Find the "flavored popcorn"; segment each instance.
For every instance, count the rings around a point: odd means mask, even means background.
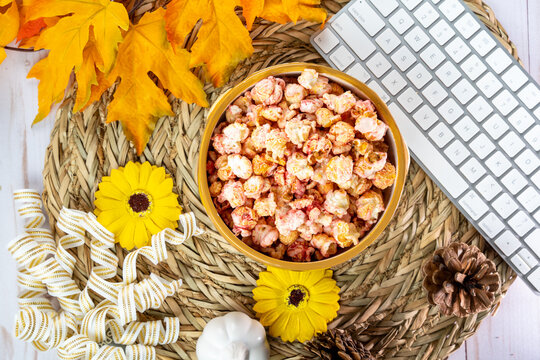
[[[358,99],[354,94],[311,69],[305,69],[297,79],[269,77],[260,81],[231,104],[225,112],[223,121],[215,128],[207,166],[211,195],[220,215],[235,234],[251,247],[274,258],[290,261],[315,261],[331,257],[359,243],[361,239],[375,224],[385,208],[381,191],[392,186],[396,177],[396,169],[388,160],[388,146],[383,142],[388,126],[379,118],[372,101]]]

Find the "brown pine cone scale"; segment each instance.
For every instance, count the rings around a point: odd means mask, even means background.
[[[357,332],[349,329],[331,329],[324,333],[320,334],[313,340],[305,345],[306,349],[310,351],[320,359],[327,360],[375,360],[369,350],[365,349],[364,345],[358,340]]]

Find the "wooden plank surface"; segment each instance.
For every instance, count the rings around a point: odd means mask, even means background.
[[[14,237],[17,228],[11,195],[14,189],[22,187],[42,188],[41,174],[45,150],[49,142],[49,134],[53,121],[53,115],[31,128],[31,124],[37,109],[37,81],[25,79],[28,70],[43,54],[9,52],[8,57],[0,66],[0,133],[4,137],[0,143],[0,204],[0,216],[3,222],[4,245],[0,251],[0,279],[2,280],[3,294],[0,298],[0,360],[23,360],[30,359],[43,360],[56,359],[55,352],[40,353],[35,351],[29,344],[16,340],[12,335],[13,317],[17,310],[16,299],[16,279],[15,264],[6,250],[5,245]],[[479,332],[449,358],[452,360],[465,359],[522,359],[540,359],[540,297],[536,296],[518,279],[502,303],[496,316],[488,318],[481,326]],[[484,0],[490,5],[516,45],[519,53],[528,71],[540,82],[540,0]]]

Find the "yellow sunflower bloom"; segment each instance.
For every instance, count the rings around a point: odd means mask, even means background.
[[[339,309],[339,289],[336,285],[336,281],[332,279],[332,271],[328,269],[301,272],[284,270],[272,267],[268,267],[267,271],[259,273],[257,285],[253,292],[256,303],[254,309],[263,326],[269,326],[269,335],[276,337],[280,336],[283,341],[297,341],[304,342],[310,340],[315,334],[326,331],[328,322],[335,318]]]
[[[95,194],[95,214],[99,222],[110,231],[115,234],[115,239],[124,249],[131,250],[134,246],[138,248],[149,244],[152,235],[157,233],[166,228],[177,228],[181,208],[177,200],[177,196],[173,191],[173,182],[171,177],[166,173],[164,168],[151,165],[149,162],[141,163],[128,162],[126,166],[111,170],[110,176],[105,176],[99,185],[99,189]]]

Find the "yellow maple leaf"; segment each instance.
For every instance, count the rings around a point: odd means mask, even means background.
[[[263,10],[259,16],[267,20],[282,23],[286,23],[290,21],[296,22],[300,19],[316,22],[323,22],[326,20],[327,14],[325,10],[319,7],[321,3],[321,0],[265,0]]]
[[[208,0],[204,1],[182,0],[173,0],[167,6],[166,17],[168,38],[175,47],[182,46],[186,36],[190,33],[197,22],[202,18],[202,24],[199,30],[197,39],[191,49],[191,65],[196,66],[204,64],[214,86],[222,86],[227,80],[233,69],[242,61],[253,53],[253,49],[249,33],[235,13],[236,0]]]
[[[0,10],[0,62],[1,64],[6,57],[6,53],[4,47],[5,46],[15,39],[19,28],[19,16],[18,9],[17,5],[15,1],[11,2],[11,0],[0,0],[0,7],[4,7],[12,3],[3,14]]]
[[[100,66],[103,62],[95,43],[92,38],[87,44],[83,52],[83,58],[85,59],[79,69],[76,73],[77,87],[76,100],[73,109],[74,112],[78,112],[90,102],[93,86],[98,86],[98,76],[96,70],[96,66]]]
[[[109,72],[115,62],[118,44],[123,39],[121,29],[128,30],[129,20],[127,12],[123,5],[107,0],[36,0],[34,4],[26,10],[28,20],[72,14],[61,18],[54,26],[47,28],[41,32],[35,44],[36,49],[50,49],[48,57],[40,61],[29,72],[28,77],[34,77],[40,80],[38,87],[38,100],[39,110],[34,123],[43,119],[50,111],[51,106],[55,103],[61,101],[72,70],[77,74],[84,65],[84,71],[88,71],[94,66],[104,73]],[[91,28],[93,31],[96,49],[99,54],[101,61],[96,63],[95,58],[82,56],[89,40]],[[93,77],[86,74],[78,78],[92,81]],[[79,87],[86,89],[91,85],[79,82]]]
[[[139,23],[130,27],[119,47],[116,63],[110,75],[111,79],[121,78],[121,80],[114,94],[114,98],[108,108],[107,123],[118,121],[122,123],[126,136],[134,142],[137,153],[141,154],[153,130],[158,119],[163,116],[172,116],[173,112],[166,96],[148,75],[149,71],[155,74],[163,86],[175,96],[189,103],[196,103],[202,106],[208,106],[202,83],[198,79],[189,69],[190,54],[184,49],[178,49],[174,51],[167,39],[164,16],[165,10],[159,9],[153,12],[144,14]]]
[[[246,20],[247,30],[251,30],[255,18],[261,14],[264,8],[264,0],[238,0],[237,5],[242,7],[243,16],[244,16]]]

